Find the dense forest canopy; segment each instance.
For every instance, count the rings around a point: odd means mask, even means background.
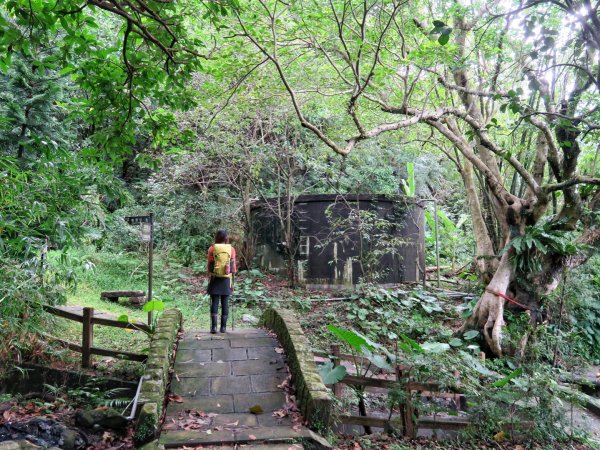
[[[152,205],[171,219],[164,225],[163,236],[188,263],[209,240],[203,218],[215,218],[214,224],[237,222],[239,234],[249,231],[249,203],[252,199],[312,192],[366,192],[398,194],[409,163],[415,163],[418,198],[436,198],[454,218],[467,214],[471,238],[465,238],[460,251],[471,257],[485,289],[464,328],[481,328],[489,350],[501,356],[504,307],[498,292],[538,309],[566,272],[588,260],[599,246],[600,172],[599,153],[600,26],[597,6],[588,1],[363,1],[345,0],[284,2],[275,0],[207,2],[155,0],[141,1],[70,0],[53,2],[9,0],[0,9],[0,175],[1,299],[7,299],[16,324],[23,306],[16,298],[43,299],[72,279],[67,266],[43,259],[49,247],[63,249],[83,239],[103,242],[97,231],[112,229],[106,212],[118,210],[132,200]]]

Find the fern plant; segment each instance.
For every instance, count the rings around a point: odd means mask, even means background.
[[[513,248],[514,252],[511,258],[511,262],[515,271],[526,274],[537,273],[542,270],[542,265],[541,256],[548,254],[564,256],[572,255],[576,253],[578,249],[573,242],[569,233],[554,229],[555,223],[546,222],[540,225],[527,226],[523,235],[517,236],[512,239],[500,253],[501,255]]]

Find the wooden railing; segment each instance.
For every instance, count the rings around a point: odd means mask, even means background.
[[[71,349],[82,354],[82,368],[91,368],[92,355],[108,356],[123,359],[141,362],[145,362],[148,355],[117,350],[113,350],[95,347],[93,346],[94,332],[94,325],[99,325],[146,332],[151,332],[151,327],[143,323],[135,323],[116,320],[107,314],[94,312],[94,309],[87,307],[80,308],[59,307],[47,305],[43,305],[44,310],[53,315],[77,322],[82,323],[82,335],[81,344],[74,343],[52,336],[48,336]]]
[[[444,392],[438,382],[419,382],[410,380],[408,368],[396,365],[394,379],[359,376],[348,374],[339,382],[331,387],[337,399],[342,397],[342,385],[363,388],[372,387],[388,390],[402,388],[405,392],[403,403],[396,405],[400,413],[393,418],[391,413],[388,419],[364,415],[339,414],[339,421],[343,424],[359,425],[365,427],[365,431],[369,432],[371,426],[381,428],[387,431],[399,432],[404,436],[412,438],[416,437],[418,428],[429,428],[449,430],[458,430],[469,426],[470,422],[465,416],[446,417],[428,416],[418,417],[418,408],[413,402],[413,393],[433,397],[452,398],[458,411],[466,408],[466,399],[461,390],[458,380],[458,371],[453,372],[458,383],[445,389],[452,392]],[[341,353],[339,345],[331,345],[331,353],[321,352],[314,352],[315,356],[332,359],[334,366],[340,365],[343,360],[355,363],[355,356]],[[368,360],[359,357],[357,363],[369,364]]]

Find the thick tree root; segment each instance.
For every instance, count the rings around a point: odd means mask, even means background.
[[[505,294],[510,283],[512,273],[508,252],[503,255],[499,265],[492,279],[474,309],[472,316],[468,319],[463,327],[463,330],[474,328],[479,328],[482,332],[486,343],[494,355],[498,356],[502,356],[502,327],[504,323],[503,317],[505,300],[494,293],[500,293]]]

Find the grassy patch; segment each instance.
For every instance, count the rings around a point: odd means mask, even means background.
[[[125,314],[129,316],[130,320],[147,321],[147,315],[141,308],[121,305],[114,302],[100,299],[101,292],[119,290],[139,290],[147,292],[147,260],[145,254],[98,252],[86,247],[73,255],[73,260],[77,262],[76,268],[78,283],[76,290],[68,296],[68,305],[87,306],[119,316]],[[206,329],[209,325],[209,299],[205,292],[205,277],[196,266],[195,271],[168,259],[163,253],[156,253],[154,262],[153,298],[164,301],[166,308],[177,308],[182,311],[184,318],[184,328],[192,330]],[[257,313],[254,307],[240,306],[235,311],[236,319],[245,313]],[[98,327],[97,338],[100,343],[102,338],[101,329],[106,327]],[[109,340],[111,333],[115,329],[109,329]],[[237,321],[235,325],[243,325]]]

